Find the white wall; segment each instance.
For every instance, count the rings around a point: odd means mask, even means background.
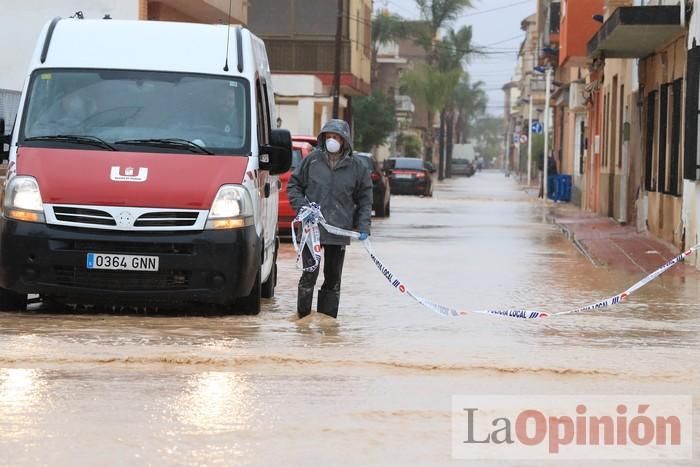
[[[322,126],[330,117],[332,110],[332,99],[329,94],[329,89],[323,86],[321,80],[314,75],[286,74],[273,74],[272,78],[278,115],[282,120],[282,128],[288,129],[294,135],[317,135],[314,126],[314,111],[320,108],[320,122]],[[341,113],[347,106],[347,99],[341,95],[339,102]]]
[[[0,44],[2,48],[2,58],[0,62],[0,89],[21,90],[23,86],[31,57],[39,34],[46,23],[55,17],[67,17],[72,15],[77,11],[82,11],[86,19],[100,19],[106,14],[110,14],[113,19],[138,19],[139,13],[139,0],[0,0]]]
[[[700,181],[683,180],[683,208],[682,217],[686,232],[686,246],[692,246],[700,242]],[[700,12],[695,7],[689,23],[688,44],[688,49],[692,48],[694,39],[698,43],[700,43]],[[697,254],[688,259],[700,270],[700,260]],[[689,134],[685,133],[684,138],[696,138],[700,135],[700,131]]]

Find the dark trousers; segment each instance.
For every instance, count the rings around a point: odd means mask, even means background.
[[[319,292],[318,311],[333,317],[337,317],[341,283],[341,279],[345,253],[345,245],[325,245],[323,259],[324,282]],[[310,313],[312,304],[313,292],[320,270],[320,266],[313,271],[303,271],[298,287],[298,301],[297,310],[300,317],[304,317]],[[304,268],[313,265],[313,255],[305,248],[302,254]]]
[[[321,290],[331,290],[340,293],[341,279],[344,261],[345,251],[346,247],[343,245],[325,245],[324,250],[323,261],[324,281]],[[299,282],[299,286],[305,288],[314,288],[320,271],[320,266],[313,271],[303,272]],[[309,250],[304,248],[302,256],[304,267],[310,267],[313,263],[313,258]]]

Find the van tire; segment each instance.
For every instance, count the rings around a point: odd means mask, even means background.
[[[266,282],[263,283],[261,293],[262,298],[273,298],[275,293],[275,288],[277,284],[277,258],[279,249],[280,241],[278,234],[275,239],[275,248],[273,257],[273,261],[270,273]]]
[[[19,294],[3,288],[0,288],[0,311],[26,311],[27,303],[27,294]]]
[[[255,282],[250,293],[246,296],[239,298],[235,303],[237,311],[246,315],[256,315],[260,313],[261,307],[261,269],[259,266],[257,273]]]
[[[268,280],[262,284],[261,294],[262,298],[273,298],[274,296],[277,279],[277,267],[276,262],[273,262]]]

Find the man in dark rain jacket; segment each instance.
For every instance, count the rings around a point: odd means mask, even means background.
[[[288,196],[293,208],[298,212],[304,206],[311,202],[318,203],[325,219],[329,224],[340,228],[359,231],[363,240],[370,235],[372,201],[372,184],[369,172],[365,165],[352,154],[352,140],[348,124],[344,120],[333,119],[328,121],[319,134],[317,148],[303,160],[291,176],[287,188]],[[320,241],[324,249],[324,282],[318,294],[318,312],[336,318],[339,304],[341,278],[346,246],[350,243],[349,238],[330,234],[321,225],[320,230]],[[319,273],[319,267],[312,272],[308,271],[303,272],[298,287],[298,298],[297,309],[300,319],[311,313],[314,287]],[[304,249],[302,258],[305,268],[313,264],[313,258],[308,249]]]

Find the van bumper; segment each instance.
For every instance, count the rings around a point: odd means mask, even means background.
[[[160,305],[186,303],[230,304],[234,299],[249,294],[254,284],[261,259],[261,242],[253,226],[232,230],[188,232],[118,232],[67,228],[0,218],[0,286],[18,293],[35,294],[69,303],[143,305]],[[87,253],[103,253],[154,256],[159,258],[158,272],[87,269]]]

